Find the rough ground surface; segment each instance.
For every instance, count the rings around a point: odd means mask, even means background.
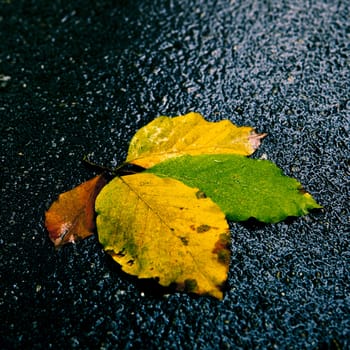
[[[44,1],[10,0],[0,2],[0,99],[1,143],[0,330],[2,349],[24,348],[37,349],[63,348],[72,349],[229,349],[349,349],[350,344],[349,120],[350,114],[350,24],[349,1],[312,1],[196,0]],[[179,115],[192,110],[200,112],[209,120],[231,119],[234,123],[256,126],[258,131],[270,133],[255,158],[264,154],[303,184],[324,207],[322,211],[293,221],[260,227],[232,223],[232,258],[228,288],[223,302],[204,297],[198,298],[183,294],[159,295],[147,284],[141,284],[122,274],[101,249],[95,236],[55,252],[43,226],[44,212],[57,195],[94,175],[79,162],[86,153],[95,161],[105,165],[120,163],[125,157],[129,140],[136,130],[159,115]]]

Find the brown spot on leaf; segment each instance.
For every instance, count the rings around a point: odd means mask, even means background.
[[[125,250],[125,248],[122,249],[122,250],[115,254],[117,257],[124,257],[126,255]]]
[[[211,228],[211,226],[203,224],[204,225],[199,225],[201,226],[197,227],[197,232],[199,233],[203,233],[209,231]]]
[[[299,193],[303,195],[307,193],[307,192],[301,185],[298,189]]]
[[[189,292],[193,292],[197,289],[198,285],[197,281],[194,279],[186,279],[184,282],[184,291]]]
[[[196,192],[196,195],[197,199],[202,199],[207,198],[206,194],[202,191],[200,191],[200,190]]]
[[[215,244],[213,251],[214,254],[217,254],[219,262],[225,265],[229,264],[230,260],[230,252],[229,248],[230,238],[228,234],[221,234],[218,241]]]
[[[188,238],[182,236],[180,237],[179,237],[182,242],[185,246],[187,246],[189,242]]]
[[[132,259],[131,259],[126,263],[130,266],[132,266],[134,264],[134,260]]]
[[[226,250],[222,250],[218,251],[217,256],[218,254],[218,261],[223,264],[226,265],[230,263],[230,253],[229,251],[225,249]]]

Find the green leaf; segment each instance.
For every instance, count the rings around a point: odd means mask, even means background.
[[[305,192],[298,181],[290,177],[285,176],[275,164],[266,160],[257,160],[238,155],[199,155],[197,156],[183,156],[165,161],[147,170],[147,172],[153,173],[161,177],[169,177],[179,180],[191,187],[198,187],[219,206],[230,220],[239,221],[244,221],[252,217],[262,222],[269,223],[276,223],[290,216],[299,216],[307,214],[312,209],[321,207],[309,193]]]

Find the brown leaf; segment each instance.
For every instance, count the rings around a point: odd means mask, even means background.
[[[94,206],[97,195],[107,182],[105,175],[99,175],[87,181],[67,192],[60,194],[57,200],[51,206],[45,214],[45,225],[49,233],[49,237],[57,249],[67,243],[74,243],[78,240],[88,237],[93,234],[95,227],[95,215]]]

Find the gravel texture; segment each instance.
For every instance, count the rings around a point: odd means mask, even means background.
[[[1,156],[0,317],[0,337],[2,349],[222,349],[350,349],[350,232],[349,228],[350,6],[349,1],[294,1],[220,0],[66,1],[2,0],[0,4],[0,96]],[[176,116],[190,111],[200,112],[209,120],[229,119],[240,125],[251,125],[269,134],[254,157],[265,156],[280,166],[285,173],[298,179],[325,209],[305,217],[267,226],[232,224],[232,258],[227,292],[223,301],[177,293],[163,296],[151,284],[141,283],[123,274],[102,250],[95,236],[56,252],[43,226],[44,212],[57,195],[92,177],[94,173],[80,163],[84,155],[103,165],[114,166],[124,160],[130,139],[136,131],[159,115]]]

